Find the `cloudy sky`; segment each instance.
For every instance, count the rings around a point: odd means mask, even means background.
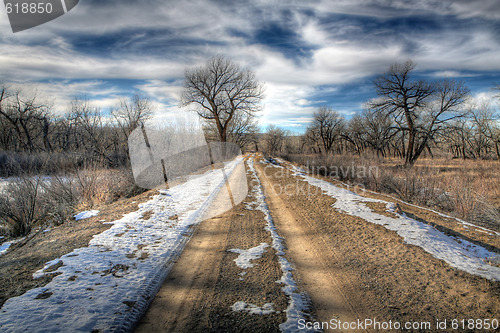
[[[500,82],[500,2],[496,0],[301,0],[244,0],[174,0],[81,0],[75,8],[60,18],[29,30],[12,34],[4,7],[0,9],[0,82],[21,86],[25,89],[34,89],[55,100],[55,112],[63,113],[72,98],[83,96],[96,102],[105,112],[123,96],[138,93],[149,96],[158,104],[158,117],[180,111],[178,105],[185,69],[203,63],[214,54],[222,54],[243,66],[253,69],[266,86],[266,95],[260,125],[276,124],[298,132],[303,131],[315,109],[321,105],[329,105],[347,117],[361,110],[364,102],[373,97],[372,79],[387,70],[389,64],[411,58],[417,64],[418,76],[432,80],[447,77],[465,81],[476,97],[492,96],[491,88]]]

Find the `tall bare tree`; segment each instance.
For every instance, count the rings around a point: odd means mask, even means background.
[[[253,71],[241,69],[238,65],[227,59],[221,56],[216,56],[212,58],[203,66],[185,71],[185,76],[184,91],[182,97],[182,106],[193,105],[200,117],[210,122],[213,122],[217,131],[220,141],[227,142],[232,122],[236,119],[238,114],[244,113],[248,116],[253,117],[261,108],[261,102],[264,90],[263,85],[257,81]]]
[[[402,64],[392,64],[388,72],[378,77],[374,82],[379,97],[370,103],[372,110],[392,116],[401,131],[408,132],[405,155],[405,166],[412,166],[421,154],[444,128],[449,121],[465,115],[461,107],[467,99],[469,91],[462,83],[448,80],[444,80],[437,83],[432,83],[421,80],[415,80],[411,77],[416,65],[412,62],[408,61]]]
[[[281,152],[284,146],[286,138],[288,133],[285,129],[278,127],[274,125],[269,125],[266,133],[264,138],[266,147],[268,152],[273,154]]]

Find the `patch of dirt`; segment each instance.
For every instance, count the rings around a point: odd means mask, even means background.
[[[386,204],[379,202],[363,202],[363,206],[364,205],[371,209],[372,211],[377,213],[381,215],[393,218],[398,218],[398,215],[395,214],[387,210]],[[398,205],[398,209],[399,211],[399,207]]]
[[[51,292],[45,291],[47,292],[44,292],[36,296],[35,299],[46,299],[52,296],[54,294]]]
[[[308,184],[296,176],[281,173],[280,177],[275,176],[279,169],[271,168],[265,171],[271,185],[281,189],[288,185],[287,192],[278,194],[283,204],[279,210],[288,210],[302,225],[302,232],[299,236],[310,240],[307,250],[319,253],[322,261],[335,272],[339,288],[362,318],[373,318],[403,322],[428,321],[435,323],[436,319],[471,318],[497,318],[500,313],[500,283],[491,281],[457,270],[418,247],[406,244],[401,237],[394,232],[356,217],[341,213],[332,207],[334,200],[318,191],[309,191],[304,194],[300,187],[307,188]],[[298,266],[300,281],[310,294],[313,303],[322,302],[316,295],[330,288],[336,288],[332,279],[325,279],[319,284],[307,284],[311,270],[304,262],[304,267]],[[278,224],[278,232],[285,234],[294,232],[295,227],[288,222]],[[335,308],[318,312],[318,320],[329,321],[334,313]],[[292,242],[288,239],[292,260],[299,263]],[[400,203],[402,210],[406,211],[407,207]],[[271,212],[276,215],[276,208]],[[439,219],[435,214],[432,218]]]
[[[57,273],[46,275],[38,279],[33,279],[32,275],[44,266],[46,262],[53,260],[78,248],[87,246],[92,237],[110,228],[112,224],[103,224],[103,220],[110,222],[120,219],[125,214],[137,210],[139,203],[146,201],[158,192],[152,190],[133,198],[119,200],[111,204],[95,208],[101,211],[97,216],[77,221],[71,220],[46,232],[36,232],[28,237],[26,242],[15,243],[8,252],[0,257],[0,308],[7,299],[24,294],[28,290],[48,284]],[[60,262],[57,266],[46,269],[46,271],[54,271],[64,263]]]
[[[149,211],[146,211],[143,215],[142,219],[145,220],[149,220],[154,213],[152,210],[147,210]]]

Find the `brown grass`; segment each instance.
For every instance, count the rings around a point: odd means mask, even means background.
[[[128,169],[107,169],[89,166],[83,169],[77,169],[69,172],[51,176],[49,181],[28,175],[21,176],[13,181],[7,186],[6,191],[0,193],[0,234],[15,237],[29,234],[33,228],[51,225],[59,225],[71,219],[75,212],[86,210],[104,204],[113,202],[121,198],[126,198],[143,192],[134,185],[133,179]]]
[[[384,159],[373,156],[340,155],[334,156],[295,154],[283,156],[284,158],[307,167],[311,173],[327,177],[363,187],[374,191],[393,195],[405,201],[435,209],[465,220],[500,231],[500,162],[489,160],[465,160],[442,158],[431,159],[425,158],[419,159],[413,168],[401,168],[402,161],[395,159]]]

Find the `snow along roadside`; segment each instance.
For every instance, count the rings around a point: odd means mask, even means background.
[[[489,265],[486,261],[498,262],[500,255],[490,251],[483,247],[457,237],[447,235],[431,226],[396,212],[394,204],[386,201],[364,197],[353,192],[336,186],[329,182],[306,175],[304,170],[290,164],[294,171],[293,175],[302,177],[307,183],[320,189],[327,195],[337,200],[333,207],[345,213],[362,218],[369,222],[383,226],[389,230],[395,231],[404,239],[406,243],[418,246],[437,258],[443,260],[453,267],[475,275],[495,281],[500,281],[500,267]],[[375,213],[363,203],[376,202],[385,204],[388,211],[399,217],[395,218]]]
[[[256,200],[255,204],[257,209],[264,213],[267,224],[265,229],[270,232],[272,240],[272,248],[275,249],[281,269],[283,273],[282,278],[276,282],[283,284],[282,290],[289,297],[289,305],[285,311],[287,319],[284,323],[280,324],[280,328],[282,332],[308,332],[308,329],[298,330],[298,321],[301,319],[306,320],[310,317],[307,313],[309,301],[309,296],[304,292],[300,293],[296,292],[298,288],[291,272],[293,268],[291,264],[285,257],[283,238],[279,236],[265,199],[261,182],[257,175],[254,165],[254,158],[247,160],[248,167],[251,173],[251,176],[257,183],[251,191],[255,196]]]
[[[37,272],[34,276],[40,276],[44,274],[43,270],[61,261],[63,265],[55,271],[61,274],[53,278],[52,282],[41,288],[35,288],[18,297],[8,299],[0,311],[0,331],[5,332],[21,331],[40,332],[57,332],[61,331],[88,332],[95,330],[104,331],[129,331],[147,308],[176,259],[180,254],[192,234],[191,226],[197,224],[207,207],[226,183],[221,170],[213,170],[199,176],[193,176],[185,183],[164,191],[139,206],[139,210],[125,215],[122,219],[115,221],[113,227],[93,238],[88,247],[78,249],[48,263],[45,268]],[[239,158],[225,164],[226,174],[229,175],[244,159]],[[152,212],[151,217],[145,220],[144,215]]]

